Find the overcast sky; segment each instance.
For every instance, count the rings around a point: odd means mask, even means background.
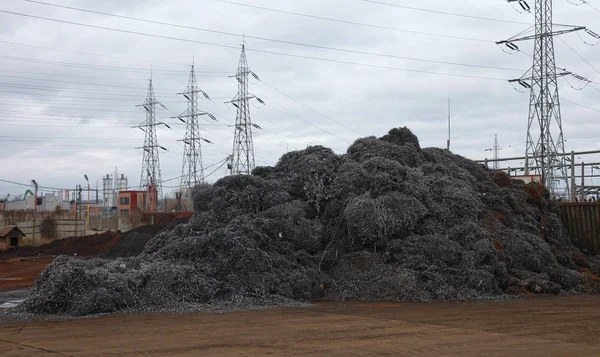
[[[251,83],[250,90],[267,104],[251,106],[252,120],[264,129],[254,133],[256,165],[274,165],[282,153],[316,144],[325,145],[342,154],[357,137],[385,134],[392,127],[408,126],[419,137],[422,146],[446,147],[448,96],[452,98],[452,152],[474,159],[490,158],[494,137],[497,133],[504,157],[524,155],[529,95],[515,90],[506,80],[520,77],[531,65],[531,58],[523,53],[507,54],[493,42],[511,37],[531,26],[533,15],[514,11],[518,7],[499,0],[465,0],[458,2],[435,0],[380,0],[386,3],[472,16],[461,17],[358,0],[230,0],[236,4],[211,0],[106,0],[44,0],[48,3],[228,33],[224,34],[148,23],[18,0],[1,0],[0,10],[64,21],[173,38],[167,39],[3,13],[0,17],[0,179],[28,183],[35,178],[42,187],[74,188],[76,184],[85,184],[84,174],[88,175],[93,186],[116,167],[129,178],[129,186],[139,185],[142,158],[143,132],[130,127],[144,122],[145,112],[136,106],[144,101],[152,68],[156,98],[168,108],[157,112],[157,119],[172,124],[172,130],[158,128],[158,139],[169,151],[160,156],[163,181],[181,176],[184,127],[172,118],[186,109],[186,102],[176,94],[186,88],[190,65],[194,57],[199,85],[213,101],[202,101],[201,108],[215,115],[219,122],[202,121],[202,135],[215,144],[202,147],[205,167],[223,160],[231,152],[236,108],[223,104],[236,95],[237,83],[227,76],[236,72],[244,33],[250,67],[262,79]],[[589,65],[559,39],[555,40],[557,65],[597,82],[579,91],[585,85],[571,77],[559,80],[567,151],[600,149],[597,138],[600,115],[600,72],[591,67],[600,68],[600,46],[590,46],[593,39],[584,33],[564,35],[560,38],[587,61]],[[600,13],[586,5],[575,6],[564,0],[555,0],[555,23],[587,26],[599,33]],[[0,194],[22,195],[26,187],[0,182]],[[371,25],[371,27],[287,14],[283,11]],[[533,42],[518,43],[525,53],[532,53]],[[165,192],[173,191],[179,180],[165,182]],[[208,179],[214,180],[226,174],[224,166]],[[335,50],[280,42],[283,41],[339,49]],[[599,10],[599,0],[589,0]],[[254,7],[282,10],[277,12]]]

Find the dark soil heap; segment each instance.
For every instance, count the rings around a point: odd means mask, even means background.
[[[145,245],[144,251],[136,257],[114,260],[78,260],[59,256],[39,277],[32,293],[21,308],[34,313],[61,313],[77,315],[135,309],[176,308],[185,304],[253,303],[266,304],[284,300],[341,299],[406,301],[424,301],[491,298],[528,293],[594,293],[599,291],[600,261],[581,254],[564,232],[547,192],[538,185],[514,181],[502,173],[495,173],[467,159],[436,148],[421,149],[417,138],[406,128],[392,130],[382,138],[369,137],[357,140],[343,156],[335,155],[330,149],[318,146],[283,155],[275,167],[257,167],[251,176],[233,176],[197,188],[194,207],[196,212],[189,222],[159,234]]]
[[[120,241],[121,237],[121,232],[107,232],[85,236],[71,237],[52,241],[52,242],[38,246],[27,246],[12,248],[7,251],[0,252],[0,259],[6,259],[16,257],[28,257],[42,255],[66,255],[82,257],[83,256],[95,256],[104,252],[112,247]]]

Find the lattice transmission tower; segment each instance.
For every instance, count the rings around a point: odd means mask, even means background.
[[[554,41],[555,36],[587,29],[584,27],[553,25],[553,9],[552,0],[535,0],[534,14],[535,18],[534,33],[529,35],[524,35],[529,29],[514,37],[497,43],[506,45],[510,50],[519,51],[518,46],[514,43],[534,39],[533,67],[519,79],[510,80],[511,83],[517,83],[530,90],[530,98],[526,144],[525,174],[528,175],[532,171],[540,175],[543,184],[547,187],[554,197],[566,196],[569,191],[569,183],[565,155],[564,138],[557,78],[574,74],[565,70],[557,71],[555,60]],[[516,2],[529,13],[531,9],[525,0],[506,0],[510,3]]]
[[[493,148],[493,156],[494,160],[493,167],[494,170],[498,170],[499,168],[499,152],[501,149],[499,144],[497,135],[495,135],[494,143]]]
[[[495,170],[499,170],[500,168],[499,158],[500,159],[499,153],[502,149],[503,150],[499,143],[497,134],[495,134],[494,137],[494,143],[492,147],[485,150],[485,151],[489,151],[493,152],[493,169]]]
[[[178,193],[183,200],[183,209],[188,210],[192,208],[192,189],[199,184],[204,182],[204,177],[202,153],[202,142],[211,143],[208,139],[203,138],[200,132],[200,127],[199,118],[202,116],[208,116],[215,121],[217,120],[212,114],[199,110],[199,95],[202,94],[206,99],[210,99],[206,92],[199,88],[197,82],[195,73],[194,64],[192,64],[189,78],[188,85],[184,92],[179,94],[185,97],[188,103],[187,110],[176,117],[181,121],[186,124],[186,132],[183,140],[184,148],[181,177],[180,185]]]
[[[143,131],[145,134],[144,146],[136,149],[143,149],[143,156],[140,183],[140,191],[148,191],[148,197],[145,208],[147,211],[154,212],[160,209],[159,204],[162,197],[162,184],[159,154],[160,150],[168,151],[165,147],[159,145],[156,132],[156,127],[162,125],[169,127],[167,124],[156,121],[156,106],[159,105],[165,109],[167,108],[155,99],[152,79],[150,79],[148,87],[146,99],[143,104],[137,106],[143,107],[146,112],[146,119],[142,124],[136,127]]]
[[[258,76],[250,70],[248,65],[245,48],[243,43],[237,73],[233,76],[229,76],[238,80],[238,92],[234,99],[229,102],[237,108],[236,121],[234,128],[234,135],[233,150],[230,163],[227,165],[231,175],[249,175],[255,167],[255,162],[253,138],[252,128],[260,129],[260,126],[251,122],[249,105],[251,99],[256,99],[260,104],[265,104],[261,99],[249,93],[248,89],[249,85],[249,75],[252,75],[255,79],[260,80]]]

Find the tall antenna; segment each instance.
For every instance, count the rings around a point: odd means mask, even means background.
[[[264,104],[263,100],[253,95],[248,92],[249,80],[249,73],[256,79],[260,80],[258,76],[249,69],[247,61],[244,42],[242,47],[237,74],[229,77],[235,77],[238,82],[238,92],[234,99],[229,102],[237,108],[236,122],[234,126],[234,134],[233,151],[231,161],[228,166],[231,175],[249,175],[255,167],[255,161],[252,132],[252,128],[261,129],[258,125],[251,122],[249,107],[249,101],[254,98],[260,103]]]
[[[170,128],[167,124],[156,121],[156,106],[157,104],[166,109],[166,107],[156,100],[154,93],[152,79],[152,77],[149,82],[146,99],[144,103],[139,105],[145,109],[146,113],[146,120],[140,125],[136,127],[145,132],[145,137],[144,146],[137,149],[143,149],[143,154],[142,167],[140,181],[140,190],[149,192],[149,199],[147,200],[145,209],[152,212],[158,211],[159,200],[162,196],[162,183],[159,156],[159,150],[167,151],[167,149],[159,145],[156,132],[156,126],[163,125]]]
[[[573,75],[565,69],[557,73],[553,37],[559,35],[587,29],[583,27],[557,25],[561,30],[553,31],[552,17],[553,13],[552,0],[535,0],[535,6],[534,13],[535,17],[534,34],[521,37],[514,37],[504,41],[497,42],[497,44],[504,44],[513,51],[519,50],[515,42],[530,40],[534,40],[533,67],[521,78],[508,81],[512,83],[517,83],[530,90],[530,99],[526,145],[525,174],[529,175],[530,168],[541,175],[541,181],[547,187],[554,197],[565,196],[569,191],[569,186],[565,156],[564,141],[557,78],[562,76]],[[525,0],[506,0],[510,2],[517,2],[525,11],[529,11],[530,7]]]
[[[184,96],[188,102],[187,110],[177,117],[181,121],[186,124],[186,132],[183,140],[184,144],[184,148],[181,178],[179,192],[183,199],[183,208],[189,211],[192,207],[192,189],[199,184],[204,182],[204,178],[201,142],[212,143],[201,136],[199,126],[199,117],[205,115],[216,121],[216,118],[211,114],[199,111],[199,94],[202,94],[206,99],[210,99],[208,95],[198,87],[195,74],[194,65],[192,62],[188,85],[184,92],[179,94]]]

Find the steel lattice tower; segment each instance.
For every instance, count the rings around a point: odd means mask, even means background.
[[[140,106],[144,108],[146,112],[146,119],[138,128],[145,132],[144,146],[139,149],[143,149],[143,154],[142,167],[140,181],[140,190],[149,192],[149,199],[147,200],[146,209],[150,211],[156,211],[159,205],[159,201],[162,196],[162,183],[159,156],[159,149],[166,150],[166,148],[159,146],[155,127],[166,124],[156,121],[156,104],[163,105],[156,100],[154,93],[152,79],[150,79],[145,102]]]
[[[569,191],[569,186],[565,156],[564,140],[557,77],[573,74],[566,71],[557,72],[555,61],[554,42],[554,36],[585,29],[585,27],[565,26],[569,28],[553,32],[553,9],[552,0],[535,0],[535,22],[533,35],[496,42],[500,44],[504,44],[511,49],[518,50],[514,42],[529,40],[534,40],[533,67],[522,77],[509,82],[517,82],[530,90],[530,98],[526,144],[525,174],[529,175],[531,170],[541,176],[542,182],[550,191],[554,197],[565,196]],[[518,2],[525,10],[529,10],[529,5],[523,0],[506,0],[510,2]]]
[[[497,135],[495,135],[493,150],[493,160],[494,158],[493,168],[494,170],[498,170],[500,165],[499,164],[499,155],[500,147],[498,141]]]
[[[249,69],[246,56],[245,45],[242,45],[242,49],[238,67],[237,74],[230,77],[235,77],[238,82],[238,93],[230,103],[237,107],[236,122],[234,128],[234,135],[233,150],[231,162],[228,166],[231,175],[249,175],[255,167],[255,161],[252,132],[252,127],[258,128],[257,124],[252,124],[249,107],[249,101],[254,98],[263,103],[261,99],[249,93],[248,89],[249,83],[249,75],[252,74],[254,78],[259,79],[257,75]]]
[[[189,103],[186,111],[177,117],[180,120],[186,124],[186,132],[183,140],[184,144],[184,148],[181,179],[179,192],[183,196],[184,202],[183,209],[190,210],[192,206],[192,198],[191,200],[192,189],[199,184],[204,182],[204,177],[202,155],[202,140],[208,143],[212,143],[201,136],[200,131],[199,116],[207,115],[216,120],[214,116],[206,112],[199,111],[199,94],[202,94],[205,98],[209,99],[208,95],[198,87],[194,67],[192,63],[187,89],[182,93],[178,93],[185,97]]]

